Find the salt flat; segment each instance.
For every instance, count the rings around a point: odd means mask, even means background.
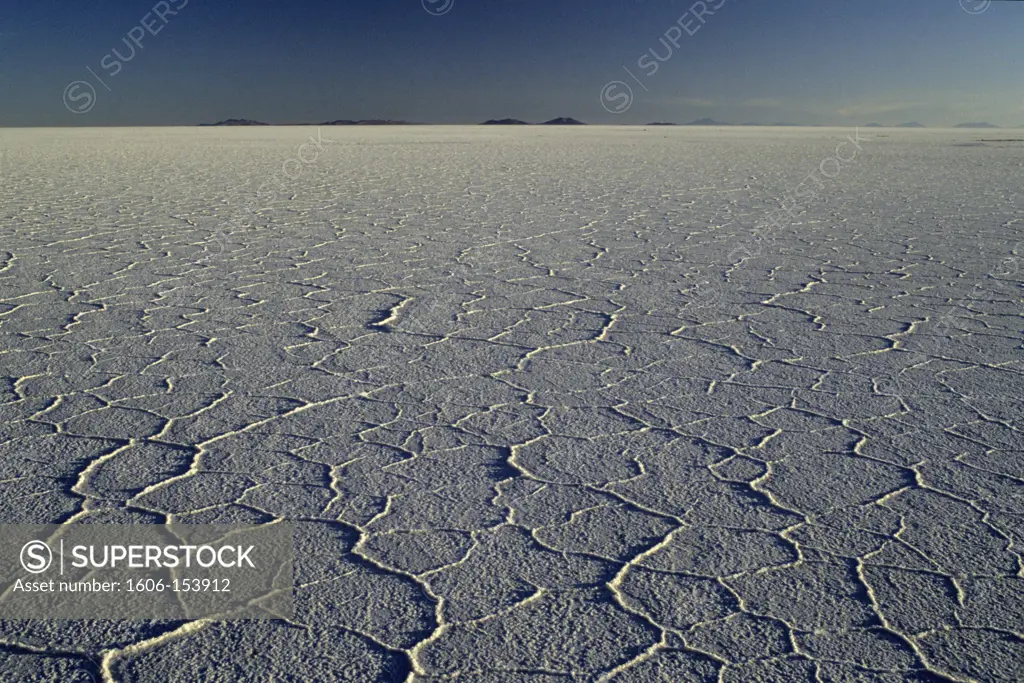
[[[290,128],[0,130],[0,523],[298,521],[295,623],[0,621],[0,668],[8,680],[226,681],[559,681],[1018,681],[1024,656],[1024,468],[1021,285],[1023,144],[997,132],[922,130],[627,128],[322,128]],[[822,163],[855,134],[839,162]],[[791,216],[768,220],[785,203]]]

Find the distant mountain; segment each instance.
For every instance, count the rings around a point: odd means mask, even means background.
[[[560,117],[545,122],[541,125],[587,125],[583,122],[569,117]]]
[[[332,126],[374,125],[414,125],[409,122],[405,121],[374,119],[368,120],[338,120],[322,123],[317,125]]]
[[[874,123],[866,124],[860,127],[869,128],[926,128],[926,126],[917,122],[908,122],[893,126],[889,126],[884,124]]]
[[[703,118],[689,122],[681,125],[696,126],[730,126],[734,124],[716,121],[710,118]]]
[[[651,122],[644,125],[651,126],[677,126],[678,124],[671,122]]]
[[[746,122],[738,125],[752,127],[816,127],[821,124],[803,124],[788,122],[777,122],[768,124],[757,122]],[[723,125],[731,125],[729,124],[720,124]]]
[[[211,124],[198,124],[201,126],[263,126],[274,125],[297,126],[310,126],[314,125],[323,126],[366,125],[415,125],[410,122],[378,119],[364,120],[339,120],[315,124],[303,123],[270,124],[253,120],[243,119],[229,119]]]
[[[265,123],[253,120],[243,119],[229,119],[210,124],[198,124],[201,126],[265,126],[270,124]]]
[[[508,118],[502,119],[491,119],[484,122],[480,125],[530,125],[528,122],[516,119]]]
[[[954,128],[982,128],[987,129],[998,128],[1000,127],[986,122],[970,122],[968,123],[961,123],[954,126]]]

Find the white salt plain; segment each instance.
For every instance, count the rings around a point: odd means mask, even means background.
[[[862,681],[1018,681],[1024,656],[1024,440],[1021,433],[1024,144],[1005,131],[865,129],[828,162],[853,129],[331,127],[314,128],[0,129],[0,523],[297,521],[297,614],[293,623],[0,621],[0,671],[10,680],[227,681]],[[782,203],[791,215],[769,222]]]

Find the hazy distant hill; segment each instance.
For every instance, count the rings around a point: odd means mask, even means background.
[[[682,124],[682,125],[695,126],[730,126],[734,124],[720,122],[710,118],[704,118],[692,121]]]
[[[961,123],[954,126],[954,128],[983,128],[988,129],[995,128],[999,128],[999,126],[985,122],[970,122],[966,123]]]
[[[926,126],[917,122],[907,122],[892,126],[872,122],[874,123],[865,124],[860,127],[869,128],[926,128]]]
[[[541,125],[586,125],[585,123],[576,119],[568,117],[560,117],[545,122]]]
[[[739,126],[772,127],[816,127],[821,124],[802,124],[790,122],[777,122],[768,124],[759,122],[744,122]],[[732,125],[730,124],[718,124],[721,125]]]
[[[211,123],[198,124],[201,126],[265,126],[270,124],[265,123],[253,120],[243,119],[229,119],[210,124]]]
[[[299,126],[309,126],[316,125],[320,126],[371,125],[416,125],[411,122],[379,119],[361,120],[338,120],[314,124],[306,123],[270,124],[253,120],[243,119],[228,119],[211,124],[209,123],[198,124],[201,126],[263,126],[276,125]]]
[[[484,122],[480,125],[530,125],[528,122],[516,119],[508,118],[502,119],[491,119]]]
[[[414,125],[409,122],[398,120],[391,120],[371,119],[369,120],[338,120],[322,123],[317,125],[331,125],[335,126],[358,125]]]

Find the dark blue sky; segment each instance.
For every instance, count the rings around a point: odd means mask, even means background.
[[[706,7],[722,6],[701,23],[692,15],[693,0],[246,0],[167,0],[166,5],[149,0],[2,0],[0,14],[0,125],[144,125],[191,124],[239,116],[274,122],[316,122],[339,118],[388,118],[441,123],[470,123],[504,115],[533,121],[568,115],[593,123],[642,123],[653,120],[682,121],[705,117],[729,121],[853,124],[918,120],[933,126],[985,119],[1004,126],[1024,125],[1024,2],[994,2],[986,10],[980,0],[707,0]],[[140,48],[125,36],[145,18],[154,34],[135,29]],[[151,10],[181,7],[163,23]]]

